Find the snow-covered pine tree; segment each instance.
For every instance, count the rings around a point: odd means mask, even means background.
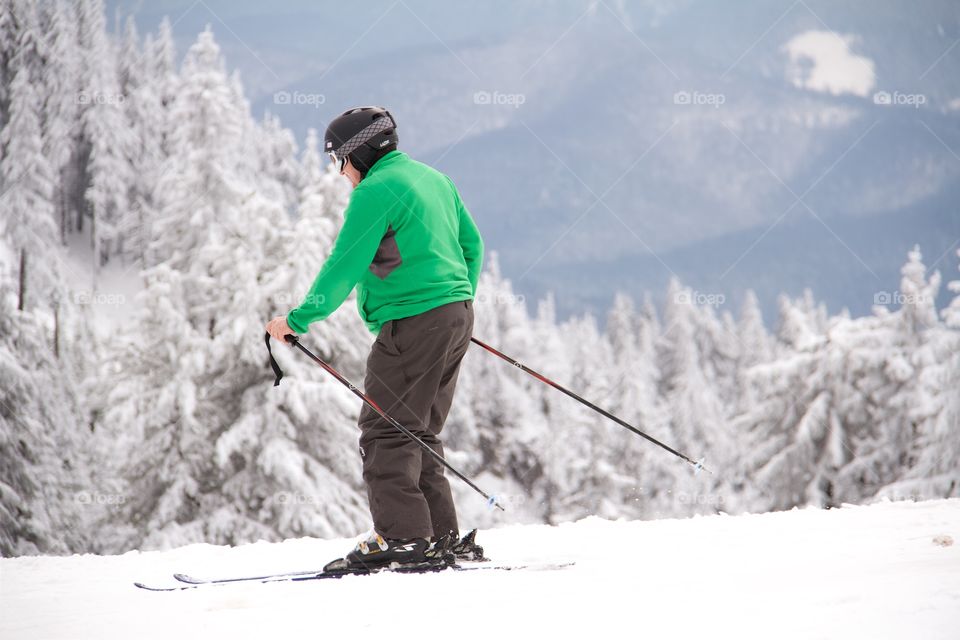
[[[901,469],[901,478],[880,490],[879,496],[895,499],[924,499],[954,497],[960,496],[960,289],[960,280],[949,282],[948,289],[957,294],[942,312],[943,323],[932,327],[927,295],[934,292],[930,287],[932,282],[922,286],[916,267],[908,263],[904,270],[904,280],[920,286],[913,292],[920,295],[917,300],[923,303],[923,309],[906,311],[904,324],[919,323],[920,327],[925,329],[923,341],[915,351],[912,360],[915,383],[909,396],[896,399],[897,404],[904,404],[914,437],[907,461],[907,468]]]
[[[809,292],[797,303],[781,297],[781,319],[777,357],[769,363],[754,366],[747,372],[756,403],[734,421],[734,427],[748,437],[745,449],[749,454],[743,463],[748,473],[747,501],[757,510],[785,509],[804,504],[827,506],[839,504],[835,482],[839,471],[852,457],[847,435],[849,408],[844,403],[849,400],[854,389],[846,359],[849,352],[850,332],[856,330],[845,317],[835,318],[823,333],[820,329],[824,314],[813,302]]]
[[[82,0],[79,5],[80,19],[79,24],[84,73],[80,96],[84,146],[90,150],[86,165],[87,183],[85,193],[91,221],[90,240],[94,258],[94,274],[116,252],[123,252],[125,239],[119,230],[119,223],[130,207],[129,193],[132,180],[130,158],[135,143],[123,113],[122,103],[124,99],[119,83],[115,48],[104,28],[104,10],[102,0]]]
[[[68,369],[58,358],[56,335],[58,317],[52,312],[63,296],[54,208],[51,202],[53,177],[44,152],[39,112],[42,103],[30,78],[29,64],[17,65],[10,88],[9,120],[0,135],[3,152],[0,167],[4,192],[4,215],[0,222],[0,362],[0,486],[0,555],[35,553],[63,553],[83,548],[88,529],[80,523],[81,510],[91,501],[82,499],[87,479],[79,405]]]
[[[747,290],[741,308],[737,332],[740,345],[740,363],[748,366],[765,361],[772,357],[773,351],[772,339],[765,326],[758,298],[752,290]]]
[[[894,314],[878,307],[875,316],[841,322],[831,334],[834,341],[842,341],[846,354],[844,359],[845,379],[850,380],[850,388],[837,395],[837,405],[842,412],[850,458],[835,480],[835,493],[837,501],[860,502],[875,495],[880,488],[898,479],[910,464],[910,455],[915,439],[915,427],[910,416],[917,411],[918,382],[923,365],[921,352],[938,325],[935,301],[940,283],[939,273],[934,272],[928,281],[919,248],[913,248],[903,269],[900,288],[901,306]]]
[[[665,443],[672,441],[667,413],[659,392],[660,374],[657,363],[656,343],[659,338],[659,324],[654,306],[647,295],[641,313],[636,313],[631,298],[619,293],[614,299],[607,323],[606,337],[610,344],[612,360],[607,366],[611,368],[610,379],[616,381],[609,402],[609,410],[649,435]],[[616,426],[615,445],[610,452],[610,460],[617,473],[630,480],[620,498],[621,515],[648,518],[659,515],[658,504],[673,499],[660,492],[670,490],[673,480],[673,466],[675,461],[669,453],[658,449],[655,445],[640,437]]]
[[[773,354],[773,347],[771,339],[764,324],[757,296],[752,290],[748,290],[745,295],[736,332],[737,337],[740,347],[737,368],[737,387],[738,391],[737,406],[741,411],[746,409],[753,405],[752,388],[746,380],[746,373],[751,366],[769,361]]]
[[[124,96],[129,97],[143,81],[141,68],[139,68],[142,58],[139,36],[134,18],[131,14],[126,19],[123,30],[123,34],[117,52],[117,69],[119,89]]]
[[[545,406],[549,408],[549,431],[546,435],[554,444],[555,455],[546,463],[547,475],[556,484],[559,496],[553,501],[554,519],[570,520],[592,515],[613,518],[628,514],[627,505],[636,494],[638,479],[630,473],[637,468],[628,464],[627,452],[632,448],[631,439],[637,437],[599,414],[550,388],[543,387]],[[618,412],[623,410],[621,393],[624,381],[615,375],[611,364],[614,358],[610,343],[603,339],[594,318],[589,315],[579,318],[572,318],[557,328],[554,320],[542,324],[541,334],[551,330],[563,338],[563,349],[566,353],[567,371],[557,381],[600,406]],[[625,386],[632,386],[633,381],[628,378]],[[554,369],[553,358],[548,368]]]
[[[164,145],[170,120],[170,107],[164,104],[160,90],[166,83],[165,73],[152,57],[156,52],[156,45],[151,34],[147,34],[143,46],[143,54],[126,63],[124,85],[125,95],[123,106],[129,128],[135,140],[130,157],[132,172],[129,208],[119,217],[119,231],[125,239],[125,258],[134,260],[142,266],[146,266],[147,246],[152,234],[150,224],[156,214],[155,189],[158,184],[167,159]],[[134,27],[128,27],[128,36],[125,41],[125,49],[133,50],[136,36]]]
[[[23,56],[19,54],[20,41],[28,19],[25,13],[24,0],[0,0],[0,128],[9,121],[10,87],[17,68],[23,64]]]
[[[120,540],[105,541],[109,548],[127,548],[144,544],[159,546],[170,540],[195,541],[206,540],[200,508],[204,495],[216,491],[221,481],[214,456],[215,434],[230,425],[228,414],[238,409],[234,400],[223,407],[210,391],[230,365],[230,354],[222,352],[223,362],[208,362],[222,303],[233,296],[234,286],[218,280],[219,273],[211,273],[211,264],[224,254],[226,238],[243,237],[249,228],[241,224],[240,211],[252,187],[242,181],[237,168],[236,142],[241,116],[228,88],[219,51],[210,32],[206,30],[191,49],[184,62],[171,151],[158,186],[158,218],[152,230],[150,249],[153,265],[144,273],[146,286],[138,299],[143,308],[118,360],[118,366],[127,373],[105,402],[103,421],[108,438],[117,437],[121,474],[127,481],[130,500],[117,515],[117,524],[130,526],[129,531],[118,530]]]
[[[730,424],[731,437],[735,439],[739,453],[737,463],[725,472],[731,488],[724,505],[726,512],[746,510],[750,508],[748,485],[750,470],[747,465],[750,454],[751,435],[745,430],[747,426],[738,418],[750,412],[758,402],[755,385],[751,383],[749,373],[754,366],[770,362],[773,358],[773,341],[764,324],[758,299],[752,290],[747,290],[741,308],[739,321],[732,332],[736,337],[739,346],[738,357],[735,368],[735,396],[728,405],[734,417]]]
[[[590,447],[589,417],[585,413],[585,408],[525,374],[507,369],[507,384],[517,384],[535,408],[542,412],[545,429],[532,435],[530,442],[539,459],[539,467],[544,471],[533,492],[542,508],[542,517],[548,522],[557,522],[575,518],[578,513],[578,499],[594,499],[583,465],[577,468],[577,462],[587,457]],[[557,324],[555,298],[549,291],[544,298],[538,302],[536,315],[529,319],[523,314],[523,323],[511,325],[511,333],[522,337],[524,342],[506,353],[566,386],[574,384],[576,365],[573,358],[573,343],[577,338],[564,333]]]
[[[610,362],[603,365],[608,371],[612,386],[606,404],[608,410],[644,431],[652,429],[657,408],[655,354],[652,349],[652,342],[645,333],[643,323],[636,313],[632,299],[624,293],[616,293],[608,316],[604,336],[609,346]],[[641,438],[615,425],[617,430],[611,437],[610,462],[620,475],[631,479],[625,485],[618,501],[621,514],[643,515],[646,504],[643,500],[644,486],[649,477],[644,462],[647,451]]]
[[[603,407],[655,438],[665,438],[666,417],[657,391],[659,374],[657,369],[655,346],[656,337],[655,315],[653,320],[636,312],[633,302],[626,294],[618,293],[615,297],[607,319],[605,338],[609,348],[609,362],[596,364],[605,370],[612,385],[606,397],[597,398]],[[654,513],[651,502],[655,489],[666,481],[661,475],[662,467],[655,458],[659,454],[651,449],[654,445],[617,425],[602,419],[603,438],[608,441],[607,461],[619,486],[613,506],[620,516],[649,517]]]
[[[264,116],[262,123],[258,129],[257,148],[257,157],[259,161],[259,173],[272,178],[273,182],[281,187],[280,194],[269,194],[270,198],[281,202],[285,211],[294,211],[304,185],[301,173],[296,163],[297,145],[292,133],[283,127],[278,118],[268,112]]]
[[[717,387],[710,382],[717,379],[714,366],[705,364],[705,339],[700,327],[710,320],[699,317],[707,313],[695,304],[697,296],[674,279],[669,285],[664,313],[664,328],[658,347],[658,363],[662,373],[661,387],[670,421],[670,440],[666,443],[693,458],[709,457],[709,467],[719,470],[725,469],[735,460],[736,452],[730,439],[725,413]],[[722,493],[718,484],[722,474],[693,476],[690,465],[675,458],[671,458],[675,483],[671,493],[660,495],[671,498],[658,501],[657,509],[664,514],[714,513],[721,500]]]
[[[74,157],[76,139],[80,132],[77,98],[79,91],[78,79],[80,70],[76,23],[68,6],[63,2],[45,3],[41,8],[44,30],[46,35],[48,55],[42,78],[45,104],[44,131],[44,154],[50,163],[55,178],[53,199],[61,244],[66,244],[71,222],[71,214],[76,208],[70,190],[78,178]]]
[[[165,17],[161,21],[156,38],[152,39],[149,47],[145,42],[144,49],[145,73],[162,106],[161,112],[164,116],[161,122],[162,140],[162,147],[166,158],[170,153],[170,135],[174,125],[172,113],[179,81],[176,70],[176,51],[169,19]]]
[[[466,353],[458,382],[457,393],[445,429],[445,451],[450,458],[461,463],[461,469],[471,475],[495,478],[500,498],[508,504],[514,517],[540,520],[550,513],[552,496],[547,485],[543,460],[551,454],[543,446],[562,446],[557,440],[550,437],[552,426],[545,412],[544,399],[547,392],[557,393],[496,357],[472,345]],[[500,272],[498,255],[492,251],[485,259],[474,304],[475,313],[474,336],[509,355],[536,368],[550,360],[549,376],[562,357],[556,336],[537,334],[527,313],[523,296],[515,293],[510,282]],[[463,515],[472,519],[474,526],[485,526],[495,521],[498,515],[481,504],[479,508],[471,509],[478,502],[470,490],[453,482],[452,487]]]
[[[290,260],[291,222],[279,203],[264,195],[280,192],[270,176],[261,175],[246,148],[255,129],[236,79],[227,79],[219,50],[209,29],[201,34],[185,58],[176,102],[171,151],[158,188],[158,213],[150,249],[155,265],[146,270],[147,287],[139,299],[143,307],[117,366],[128,373],[105,402],[104,420],[112,437],[128,434],[119,444],[130,501],[113,514],[120,535],[109,543],[111,548],[162,547],[194,541],[229,543],[307,534],[325,535],[353,533],[366,516],[361,495],[344,478],[351,477],[348,452],[355,450],[355,407],[348,405],[348,392],[326,379],[294,389],[299,367],[290,365],[291,377],[281,389],[273,389],[263,350],[263,324],[270,314],[290,310],[292,303],[277,309],[276,282]],[[318,264],[302,264],[299,281],[309,269],[314,276]],[[318,417],[317,406],[323,406],[331,415]],[[324,235],[330,226],[319,225],[317,231]],[[308,371],[314,381],[323,372]]]
[[[21,312],[17,311],[15,285],[4,274],[11,270],[0,257],[0,556],[80,552],[89,549],[91,511],[105,494],[90,488],[86,445],[89,434],[81,418],[80,401],[70,377],[64,374],[63,364],[50,348],[50,318],[48,312],[37,309]],[[0,239],[0,255],[10,255],[4,239]]]
[[[30,77],[29,65],[23,59],[19,65],[15,59],[15,71],[10,88],[9,120],[0,133],[0,147],[4,151],[0,160],[0,183],[4,191],[4,216],[0,220],[3,235],[16,255],[18,279],[18,309],[22,310],[38,306],[49,308],[49,303],[59,282],[58,259],[51,250],[58,244],[57,226],[54,220],[53,193],[53,177],[50,165],[43,153],[43,142],[39,109],[41,102]]]
[[[815,382],[827,383],[820,379],[818,350],[826,340],[816,334],[813,320],[803,307],[781,296],[779,339],[777,357],[768,363],[756,365],[747,371],[747,382],[753,387],[749,394],[755,402],[733,421],[733,428],[746,436],[744,465],[747,475],[747,489],[746,502],[758,510],[785,509],[806,503],[807,491],[823,453],[830,426],[821,387],[808,388]]]
[[[245,505],[258,521],[269,525],[272,537],[349,535],[370,525],[362,488],[356,426],[360,405],[355,397],[310,360],[292,353],[285,345],[274,344],[274,352],[286,374],[279,388],[269,387],[270,369],[260,368],[258,384],[250,386],[243,395],[243,417],[232,424],[217,440],[217,458],[228,477],[223,490],[233,505]],[[262,319],[285,313],[299,303],[293,296],[308,291],[339,229],[348,193],[346,181],[329,167],[323,168],[317,148],[316,131],[310,130],[302,163],[303,186],[296,225],[288,222],[277,226],[281,232],[267,247],[258,286],[263,303],[258,312]],[[346,304],[325,321],[317,324],[301,339],[347,377],[359,383],[363,375],[364,349],[371,341],[371,335],[354,310]],[[275,195],[273,217],[288,218],[281,208],[282,194],[275,180],[266,192]],[[263,362],[262,342],[258,340],[256,356]],[[261,179],[270,180],[269,174],[261,174]]]

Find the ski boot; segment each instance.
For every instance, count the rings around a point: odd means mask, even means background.
[[[453,532],[440,537],[427,551],[427,556],[440,557],[446,554],[451,554],[455,561],[480,562],[490,560],[485,557],[483,548],[474,542],[478,530],[474,529],[467,534],[463,538],[458,540],[457,535]]]
[[[386,567],[393,569],[404,567],[415,569],[427,568],[438,563],[436,559],[427,557],[428,543],[425,538],[387,539],[371,530],[347,556],[328,563],[324,568],[324,572],[366,572]]]

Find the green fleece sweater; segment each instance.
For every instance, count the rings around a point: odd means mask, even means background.
[[[447,303],[473,299],[482,265],[483,243],[478,230],[451,180],[445,175],[395,149],[378,160],[353,192],[345,212],[343,225],[328,256],[303,303],[286,315],[290,328],[299,334],[307,333],[309,324],[326,318],[335,311],[356,286],[359,313],[370,330],[375,333],[389,320],[412,316]]]

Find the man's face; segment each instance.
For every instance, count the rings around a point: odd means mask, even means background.
[[[354,189],[359,184],[361,177],[359,170],[352,166],[352,164],[348,158],[341,173],[344,176],[348,179]]]

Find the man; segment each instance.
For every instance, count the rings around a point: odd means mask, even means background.
[[[307,332],[309,324],[328,317],[356,287],[359,313],[376,337],[367,361],[365,394],[442,456],[443,448],[438,437],[451,405],[461,360],[468,346],[473,326],[472,304],[482,263],[483,243],[478,230],[450,178],[397,150],[396,124],[390,113],[381,107],[362,107],[348,110],[331,122],[325,133],[325,150],[354,187],[343,223],[333,247],[303,303],[285,316],[274,318],[266,327],[273,338],[282,342],[286,334]],[[431,541],[446,536],[456,541],[458,526],[452,495],[441,464],[366,405],[359,416],[360,450],[374,529],[346,558],[348,564],[363,566],[422,561]]]

